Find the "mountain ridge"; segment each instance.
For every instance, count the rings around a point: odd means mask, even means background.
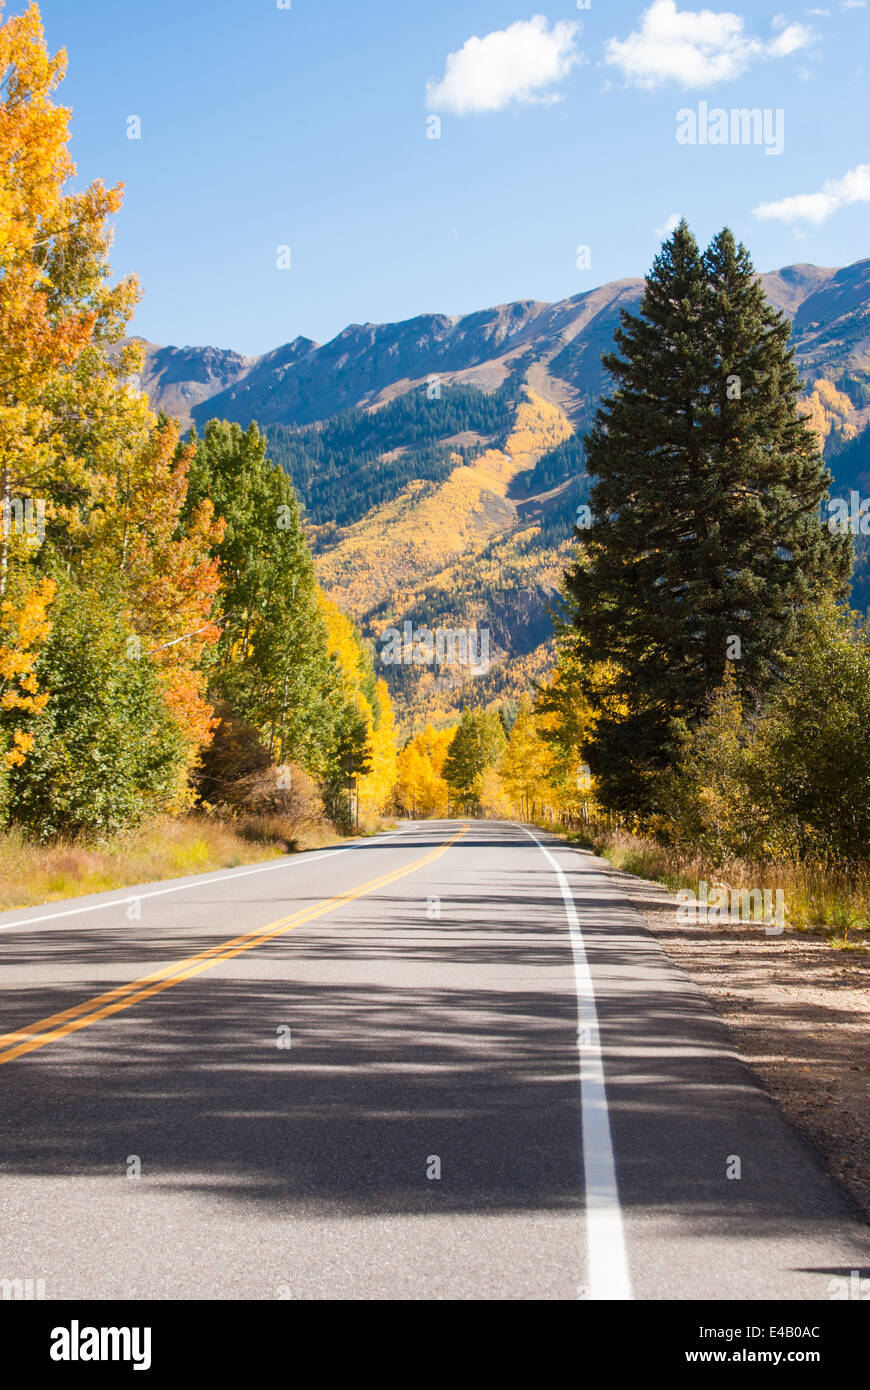
[[[299,494],[322,588],[358,624],[378,663],[383,632],[409,621],[424,629],[485,630],[493,664],[484,674],[449,668],[378,664],[395,698],[402,733],[421,721],[448,722],[467,701],[490,704],[515,697],[552,664],[553,638],[548,609],[557,599],[561,576],[571,557],[577,507],[589,496],[582,441],[606,382],[600,355],[611,348],[621,308],[637,309],[644,281],[627,277],[555,302],[521,300],[464,315],[424,314],[393,324],[349,324],[325,345],[301,336],[255,358],[216,348],[160,348],[148,343],[142,383],[155,406],[200,429],[213,417],[264,428],[272,458],[287,470]],[[798,366],[806,381],[805,406],[841,488],[870,486],[870,258],[839,269],[797,263],[759,277],[771,302],[790,318]]]
[[[255,357],[216,347],[160,346],[142,339],[147,359],[141,382],[155,407],[175,416],[186,427],[220,416],[241,423],[308,425],[326,419],[344,409],[374,407],[434,375],[491,390],[501,385],[524,352],[529,356],[530,381],[539,394],[561,406],[575,423],[585,414],[584,399],[601,385],[600,352],[609,345],[622,308],[637,307],[644,281],[629,276],[554,302],[522,299],[463,314],[425,313],[393,323],[349,324],[325,344],[301,335]],[[809,311],[834,318],[870,302],[870,263],[870,259],[837,269],[798,262],[759,276],[772,303],[789,316],[810,345]]]

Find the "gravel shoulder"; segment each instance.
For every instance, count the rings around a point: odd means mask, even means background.
[[[760,925],[678,922],[674,894],[658,883],[636,877],[601,860],[670,958],[704,991],[730,1031],[734,1045],[791,1122],[813,1143],[829,1170],[870,1222],[870,1028],[870,951],[837,951],[821,938],[788,930],[780,937],[766,937]]]

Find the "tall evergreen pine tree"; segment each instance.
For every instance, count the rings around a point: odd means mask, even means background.
[[[766,299],[746,251],[725,228],[702,256],[684,220],[656,257],[637,317],[624,311],[615,352],[602,359],[617,388],[601,405],[587,442],[587,468],[597,479],[591,495],[593,520],[568,579],[579,651],[587,668],[600,661],[612,662],[615,679],[583,688],[597,720],[590,760],[605,805],[642,815],[655,808],[657,774],[674,758],[673,718],[695,721],[705,714],[731,658],[740,692],[757,699],[767,689],[798,635],[802,613],[825,592],[843,592],[850,568],[850,538],[834,536],[820,524],[819,507],[829,481],[814,434],[798,412],[799,381],[788,342],[789,323]]]

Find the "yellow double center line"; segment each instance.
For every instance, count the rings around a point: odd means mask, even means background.
[[[0,1037],[0,1066],[127,1008],[202,972],[223,961],[233,958],[332,910],[381,888],[434,861],[467,832],[469,827],[465,826],[435,849],[412,863],[273,923],[172,964],[158,971]]]

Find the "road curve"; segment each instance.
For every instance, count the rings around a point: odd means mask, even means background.
[[[734,1052],[724,1027],[692,983],[668,961],[601,861],[542,832],[507,823],[441,821],[277,861],[0,916],[0,1279],[42,1280],[46,1298],[195,1299],[825,1299],[836,1276],[867,1267],[868,1229]]]

